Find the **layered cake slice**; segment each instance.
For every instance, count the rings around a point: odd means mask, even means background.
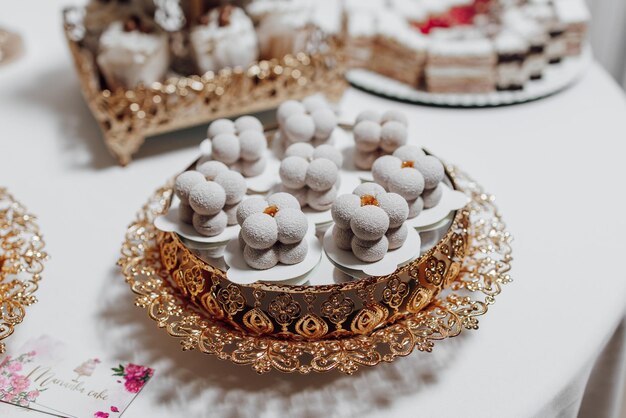
[[[429,46],[426,67],[426,89],[433,93],[486,93],[494,90],[496,85],[496,69],[497,57],[492,42],[485,38],[477,38],[461,40],[441,39],[433,40]]]
[[[543,25],[545,30],[548,34],[549,38],[546,47],[546,56],[550,64],[560,63],[566,54],[566,41],[564,35],[564,26],[561,21],[557,18],[556,14],[551,2],[543,1],[526,5],[523,9],[525,14],[535,20],[538,24]]]
[[[557,17],[563,26],[565,31],[564,35],[566,46],[566,55],[571,56],[581,55],[582,47],[586,38],[590,16],[588,8],[583,0],[555,0],[554,5]]]
[[[355,65],[384,75],[415,87],[420,86],[426,54],[426,41],[422,35],[410,28],[406,20],[395,14],[380,11],[380,13],[357,13],[349,19],[348,26],[350,59]]]
[[[525,16],[518,10],[511,10],[504,15],[504,22],[507,27],[521,36],[530,44],[529,54],[525,62],[525,71],[531,80],[538,80],[543,77],[543,73],[547,66],[548,62],[546,53],[546,49],[549,39],[547,32],[542,26],[532,19]]]
[[[346,41],[346,52],[350,68],[367,68],[373,56],[373,46],[375,34],[375,17],[372,13],[366,12],[355,12],[350,17],[345,24],[346,26],[346,31],[348,35]]]
[[[501,31],[494,39],[494,45],[498,56],[497,75],[497,90],[522,90],[529,77],[524,69],[524,64],[529,52],[530,45],[522,36],[512,31]]]

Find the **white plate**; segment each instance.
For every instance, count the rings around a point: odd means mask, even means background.
[[[548,66],[541,80],[529,81],[521,91],[499,91],[483,94],[436,94],[418,90],[411,86],[371,71],[360,69],[352,69],[347,72],[346,77],[351,84],[368,91],[391,98],[416,103],[444,106],[467,107],[499,106],[526,102],[549,96],[562,90],[575,82],[584,72],[592,62],[592,54],[590,46],[586,46],[580,56],[566,58],[559,64]]]
[[[209,244],[222,244],[238,237],[239,229],[239,225],[228,226],[222,233],[212,237],[203,236],[197,232],[193,226],[182,222],[179,218],[179,212],[180,200],[174,195],[170,208],[166,214],[158,216],[154,222],[155,227],[160,230],[166,232],[174,232],[186,239],[196,243]]]
[[[253,193],[264,193],[270,190],[272,186],[276,183],[277,174],[280,166],[280,160],[276,158],[275,153],[268,149],[264,153],[267,160],[267,164],[266,168],[262,174],[254,177],[244,177],[248,190]],[[212,148],[210,139],[204,139],[199,146],[200,150],[200,158],[210,158]]]
[[[342,250],[337,247],[332,236],[333,226],[326,231],[323,240],[323,246],[326,254],[333,264],[350,275],[357,275],[361,272],[368,276],[384,276],[392,273],[399,267],[409,262],[418,257],[420,253],[421,241],[419,234],[415,229],[409,227],[407,238],[403,246],[395,250],[389,251],[382,260],[374,263],[369,263],[361,261],[350,251]]]
[[[407,226],[423,231],[436,228],[438,224],[449,216],[451,212],[462,208],[468,204],[470,200],[466,194],[452,189],[444,183],[440,183],[443,188],[442,197],[439,203],[435,206],[431,208],[422,210],[422,212],[416,217],[406,221]]]
[[[250,284],[258,281],[269,282],[279,282],[284,283],[295,284],[308,280],[304,276],[318,265],[320,261],[322,252],[322,247],[320,241],[316,238],[313,225],[309,225],[309,230],[305,238],[309,246],[307,255],[302,262],[294,265],[290,265],[278,264],[271,269],[263,270],[257,270],[250,267],[245,263],[238,239],[231,240],[226,246],[224,254],[224,261],[228,267],[227,274],[228,279],[233,282],[239,284]]]
[[[419,227],[415,229],[420,233],[422,232],[426,232],[439,229],[443,226],[448,225],[453,220],[455,215],[455,211],[452,211],[445,217],[439,221],[433,224],[427,225],[423,227]]]

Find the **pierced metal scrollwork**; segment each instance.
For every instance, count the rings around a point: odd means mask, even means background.
[[[357,310],[354,301],[341,291],[302,291],[306,309],[285,290],[270,301],[268,311],[282,330],[295,329],[294,338],[281,339],[267,333],[266,321],[259,316],[249,316],[242,322],[257,330],[256,334],[220,321],[212,313],[202,314],[188,303],[189,295],[185,295],[175,280],[169,280],[161,261],[157,236],[151,221],[163,211],[169,189],[160,189],[144,208],[138,219],[128,230],[119,263],[132,291],[136,294],[135,304],[147,310],[151,318],[171,336],[179,340],[183,349],[196,349],[236,363],[248,365],[261,374],[273,370],[305,373],[337,370],[350,375],[363,366],[372,366],[382,362],[390,362],[415,350],[430,352],[437,341],[457,336],[464,330],[478,329],[478,318],[486,313],[505,284],[512,280],[509,274],[512,260],[511,237],[489,195],[463,173],[448,166],[448,171],[459,189],[471,197],[466,216],[461,216],[454,232],[463,231],[464,239],[453,238],[451,251],[445,254],[437,249],[426,254],[423,283],[418,269],[406,268],[413,290],[407,291],[398,283],[393,282],[384,302],[381,288],[373,297],[374,287],[358,286],[360,306]],[[230,317],[246,309],[243,315],[260,308],[261,293],[253,293],[255,304],[247,307],[244,295],[215,278],[208,293],[216,292],[216,298],[207,297],[200,302],[210,312],[214,311]],[[389,312],[376,299],[393,306],[399,303],[409,312],[393,323],[386,319]],[[335,326],[335,330],[325,330],[323,317]],[[279,286],[263,286],[267,292],[287,288]],[[438,292],[444,284],[449,284],[449,292]],[[323,334],[337,339],[316,339]],[[316,311],[320,316],[312,318]]]
[[[49,258],[44,249],[45,245],[34,216],[29,213],[5,188],[0,188],[0,355],[7,349],[3,340],[13,334],[15,327],[23,321],[26,313],[26,307],[37,302],[36,294],[44,267],[44,262]]]

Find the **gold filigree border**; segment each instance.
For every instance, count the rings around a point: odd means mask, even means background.
[[[245,68],[225,68],[220,71],[186,77],[175,76],[163,81],[130,89],[103,90],[100,85],[100,74],[92,53],[84,44],[85,28],[83,23],[84,7],[71,7],[64,10],[63,15],[65,33],[84,96],[91,111],[101,128],[106,146],[122,165],[128,165],[144,141],[145,137],[208,123],[214,119],[258,112],[275,108],[287,99],[299,99],[315,93],[323,92],[330,101],[338,101],[348,85],[345,79],[346,62],[340,38],[315,36],[315,48],[308,53],[302,52],[276,59],[258,61]]]
[[[44,267],[44,262],[49,257],[44,250],[45,245],[34,217],[4,188],[0,188],[0,353],[4,353],[6,349],[3,340],[13,334],[16,326],[22,322],[25,316],[25,307],[37,302],[35,295]]]
[[[244,334],[218,321],[211,320],[204,315],[169,284],[168,274],[161,264],[156,230],[153,225],[153,219],[164,210],[167,200],[165,189],[158,190],[140,212],[137,219],[128,229],[119,262],[127,282],[136,295],[135,304],[146,309],[150,317],[171,336],[180,340],[183,350],[195,349],[238,364],[248,364],[260,374],[275,369],[280,371],[305,373],[337,370],[350,375],[361,366],[373,366],[382,362],[390,362],[415,350],[431,352],[434,342],[459,335],[463,329],[478,329],[478,316],[484,315],[504,285],[511,281],[509,274],[512,259],[511,238],[494,204],[494,198],[463,173],[450,166],[449,170],[459,188],[471,197],[469,230],[472,238],[465,261],[449,290],[437,296],[434,302],[416,314],[410,315],[370,334],[332,340],[306,341],[282,340],[270,337],[260,337]]]

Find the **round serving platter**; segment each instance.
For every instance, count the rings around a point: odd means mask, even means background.
[[[458,335],[464,329],[478,329],[478,316],[485,314],[503,285],[511,281],[509,274],[511,259],[510,236],[493,203],[494,199],[464,174],[452,168],[447,168],[458,189],[470,196],[470,203],[456,214],[449,233],[434,247],[417,260],[429,284],[439,284],[441,291],[415,279],[409,283],[387,276],[382,298],[397,308],[408,304],[413,308],[400,312],[396,308],[394,321],[377,322],[373,328],[370,320],[376,316],[375,304],[364,307],[356,313],[357,332],[337,332],[351,328],[334,319],[346,319],[349,305],[342,292],[331,292],[331,296],[323,302],[318,294],[328,287],[259,284],[252,289],[252,302],[230,285],[225,286],[216,298],[202,298],[213,293],[202,290],[219,284],[214,280],[201,280],[203,275],[197,273],[208,265],[197,264],[187,269],[176,268],[173,234],[159,231],[153,225],[154,218],[166,211],[171,195],[171,188],[162,188],[151,197],[127,232],[119,264],[131,289],[136,294],[135,305],[146,309],[150,317],[173,338],[179,339],[184,350],[196,349],[237,364],[247,364],[260,373],[276,370],[303,373],[337,370],[351,375],[361,366],[371,366],[407,355],[414,350],[431,351],[435,341]],[[306,333],[320,328],[316,311],[321,306],[322,311],[338,328],[320,339]],[[347,283],[367,300],[370,287],[382,278],[368,278]],[[461,246],[451,247],[446,244],[455,228],[462,228],[468,236]],[[296,312],[310,311],[298,328],[290,322]],[[266,307],[261,302],[269,290],[281,293]],[[267,328],[277,323],[283,326],[284,335],[275,335]],[[303,301],[294,301],[289,292],[302,292]],[[448,264],[438,257],[463,261]],[[274,319],[268,325],[267,308]],[[455,247],[456,255],[449,251]]]
[[[436,94],[416,89],[409,85],[368,70],[360,69],[353,69],[346,72],[346,77],[351,84],[364,90],[389,98],[413,103],[449,107],[487,107],[502,106],[527,102],[540,99],[560,92],[576,82],[582,75],[592,62],[592,54],[591,47],[587,45],[580,56],[565,58],[561,63],[547,66],[542,79],[528,82],[522,91],[496,91],[484,94]]]
[[[48,256],[44,249],[45,245],[34,216],[4,188],[0,188],[0,354],[5,352],[6,348],[3,340],[12,335],[16,327],[24,320],[26,312],[25,308],[37,302],[35,295]]]

